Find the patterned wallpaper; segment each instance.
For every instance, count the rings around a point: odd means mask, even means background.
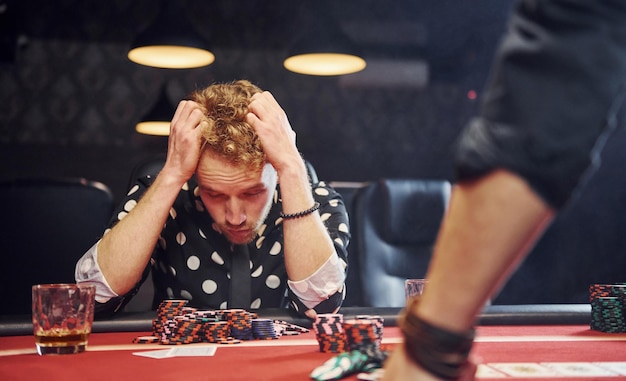
[[[153,69],[134,64],[125,57],[130,40],[151,21],[158,9],[153,0],[12,0],[13,12],[0,16],[1,49],[12,49],[5,37],[13,37],[21,43],[14,58],[0,63],[0,179],[31,176],[72,176],[101,181],[110,186],[117,198],[125,191],[131,167],[139,161],[166,148],[166,138],[141,136],[133,131],[135,122],[156,103],[160,88],[164,85],[173,104],[197,87],[213,82],[246,78],[273,92],[287,113],[298,136],[299,148],[316,167],[321,179],[347,181],[371,181],[383,177],[452,178],[452,151],[457,134],[477,109],[477,101],[468,98],[468,89],[480,92],[510,1],[498,0],[464,2],[445,0],[400,0],[393,2],[358,0],[332,3],[345,29],[364,44],[371,59],[403,60],[417,59],[428,64],[427,77],[419,84],[399,82],[391,86],[379,85],[398,72],[374,72],[378,85],[366,85],[336,77],[310,77],[288,72],[281,66],[286,43],[297,32],[299,11],[291,0],[183,1],[194,26],[215,43],[216,63],[204,68],[184,70]],[[621,169],[625,153],[609,143],[603,167],[577,204],[571,206],[544,238],[503,295],[527,293],[527,299],[554,302],[545,290],[577,289],[584,300],[586,284],[621,266],[626,244],[621,231],[626,224],[626,185]],[[583,277],[567,270],[569,262],[583,269],[595,265],[604,270]],[[617,141],[623,140],[623,133],[616,135]],[[541,259],[548,254],[549,262]]]
[[[451,73],[454,79],[435,80],[436,65],[429,68],[431,76],[423,86],[344,86],[340,77],[312,77],[288,72],[281,66],[290,30],[296,27],[287,12],[297,13],[288,2],[272,2],[273,6],[260,1],[243,2],[238,8],[233,2],[220,1],[207,9],[206,2],[187,1],[190,20],[203,35],[212,37],[217,58],[213,65],[203,68],[183,70],[154,69],[132,63],[125,57],[131,38],[146,26],[156,13],[155,2],[122,0],[107,3],[73,0],[50,2],[39,0],[24,0],[11,16],[17,20],[17,33],[25,40],[13,61],[0,65],[0,145],[28,145],[61,146],[65,149],[92,147],[96,150],[126,149],[136,155],[144,149],[164,146],[160,138],[137,136],[133,126],[155,103],[161,86],[165,86],[172,105],[193,89],[213,82],[247,78],[273,92],[285,109],[297,133],[300,149],[331,178],[362,181],[382,176],[415,176],[450,177],[450,150],[457,133],[477,106],[465,96],[469,85],[478,90],[484,81],[488,65],[463,66],[463,57]],[[502,28],[503,19],[492,16],[491,29],[474,27],[476,35],[494,45],[498,34],[489,33]],[[354,17],[374,17],[365,11],[368,7],[353,7],[336,12],[352,16],[344,22],[358,32],[359,24]],[[405,53],[412,46],[397,46],[386,58]],[[379,12],[379,18],[397,17],[400,10],[389,7],[388,15]],[[373,42],[369,42],[375,59],[380,57],[380,43]],[[477,45],[483,61],[488,62],[492,52]],[[231,27],[235,20],[246,15],[255,18]],[[205,19],[221,25],[207,29]],[[392,73],[380,72],[375,74],[382,77]],[[406,167],[407,158],[416,163]],[[361,5],[376,3],[363,0]]]

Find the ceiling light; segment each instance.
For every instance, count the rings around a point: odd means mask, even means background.
[[[366,62],[360,55],[359,49],[347,36],[327,10],[329,6],[315,4],[310,12],[306,23],[299,38],[289,47],[287,57],[284,61],[284,67],[290,71],[302,74],[325,76],[341,75],[358,72],[366,68]]]
[[[168,136],[170,131],[170,121],[174,114],[175,110],[168,98],[165,86],[162,86],[161,92],[157,101],[149,112],[136,124],[136,131],[142,134],[162,136]]]
[[[215,57],[208,46],[208,42],[193,29],[187,16],[177,0],[163,0],[161,8],[154,22],[145,30],[138,35],[131,45],[128,57],[133,62],[148,66],[174,69],[199,67],[209,65],[214,62]]]
[[[302,74],[326,76],[349,74],[361,71],[366,67],[366,63],[364,59],[358,56],[345,53],[306,53],[293,55],[284,61],[284,67],[291,71]]]

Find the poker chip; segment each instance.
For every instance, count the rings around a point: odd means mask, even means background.
[[[273,320],[274,325],[284,331],[289,331],[299,333],[305,333],[309,332],[309,329],[295,324],[280,320]]]
[[[382,343],[384,327],[384,318],[379,315],[357,315],[354,319],[361,320],[371,320],[374,327],[375,334],[377,338],[376,340],[379,346]]]
[[[285,331],[281,332],[281,337],[282,335],[287,336],[291,336],[300,335],[300,333],[299,332],[291,331]]]
[[[379,344],[375,323],[373,320],[365,319],[350,319],[343,322],[342,324],[347,346],[347,350],[366,350],[370,348],[378,348]]]
[[[591,316],[590,329],[607,333],[626,333],[626,284],[622,283],[616,284],[594,284],[590,285],[589,289],[591,309]]]
[[[233,338],[243,340],[250,340],[254,339],[252,330],[251,315],[250,313],[243,309],[229,309],[222,311],[224,320],[226,320],[230,325],[230,334]]]
[[[383,362],[387,359],[389,352],[380,348],[383,332],[383,318],[375,315],[360,315],[352,319],[344,319],[342,314],[318,314],[313,326],[321,352],[341,352],[313,370],[310,376],[313,380],[320,381],[338,380],[345,377],[359,372],[370,373],[382,368]]]
[[[346,351],[346,342],[343,327],[343,314],[318,314],[314,323],[313,322],[313,327],[319,346],[320,352],[340,353]]]
[[[230,338],[228,339],[222,340],[217,343],[221,344],[228,345],[236,344],[240,344],[242,341],[238,339]]]
[[[161,341],[165,344],[177,344],[182,343],[184,344],[202,342],[203,331],[202,333],[203,325],[201,320],[184,315],[180,315],[168,320],[164,324],[161,336]]]
[[[137,344],[159,343],[160,339],[156,336],[139,336],[134,338],[133,337],[132,343]]]
[[[157,343],[165,345],[178,345],[200,343],[238,344],[245,340],[274,340],[283,335],[293,335],[308,332],[307,328],[295,325],[287,322],[267,319],[259,319],[257,314],[243,309],[206,310],[189,306],[187,300],[167,299],[158,304],[157,311],[157,318],[152,320],[152,335],[133,338],[133,343]]]
[[[222,321],[209,321],[204,323],[204,341],[211,343],[216,343],[220,341],[225,340],[230,337],[230,327],[228,322]]]
[[[252,327],[252,331],[254,338],[258,340],[269,339],[277,339],[279,336],[275,328],[273,321],[269,319],[260,319],[256,318],[251,320]]]

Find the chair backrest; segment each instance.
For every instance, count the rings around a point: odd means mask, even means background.
[[[113,198],[110,189],[102,183],[80,179],[21,179],[0,182],[0,202],[2,213],[0,221],[0,247],[2,266],[0,266],[0,286],[4,297],[0,306],[0,315],[29,314],[31,310],[31,285],[41,283],[74,283],[74,269],[77,261],[101,236],[111,216],[113,208]]]
[[[342,304],[344,307],[363,306],[361,291],[360,279],[358,263],[358,254],[354,240],[354,230],[352,226],[354,217],[354,197],[361,189],[369,184],[368,182],[356,182],[330,181],[329,185],[335,189],[341,195],[349,217],[350,225],[350,229],[352,237],[348,249],[348,262],[347,277],[345,283],[347,289],[346,296]]]
[[[349,265],[357,267],[360,280],[362,301],[364,306],[384,307],[401,307],[405,306],[404,287],[405,278],[424,278],[430,260],[434,243],[450,197],[451,185],[448,181],[412,179],[382,179],[359,190],[354,196],[353,214],[351,222],[354,250],[359,258],[351,258]]]
[[[166,154],[157,154],[144,159],[135,165],[132,169],[128,184],[127,189],[130,189],[132,185],[134,185],[137,179],[145,176],[149,176],[156,177],[161,170],[165,162],[166,158]]]

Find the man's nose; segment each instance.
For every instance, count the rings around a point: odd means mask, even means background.
[[[246,217],[244,207],[242,201],[235,198],[231,198],[226,204],[226,222],[231,225],[237,226],[242,224],[246,221]]]

